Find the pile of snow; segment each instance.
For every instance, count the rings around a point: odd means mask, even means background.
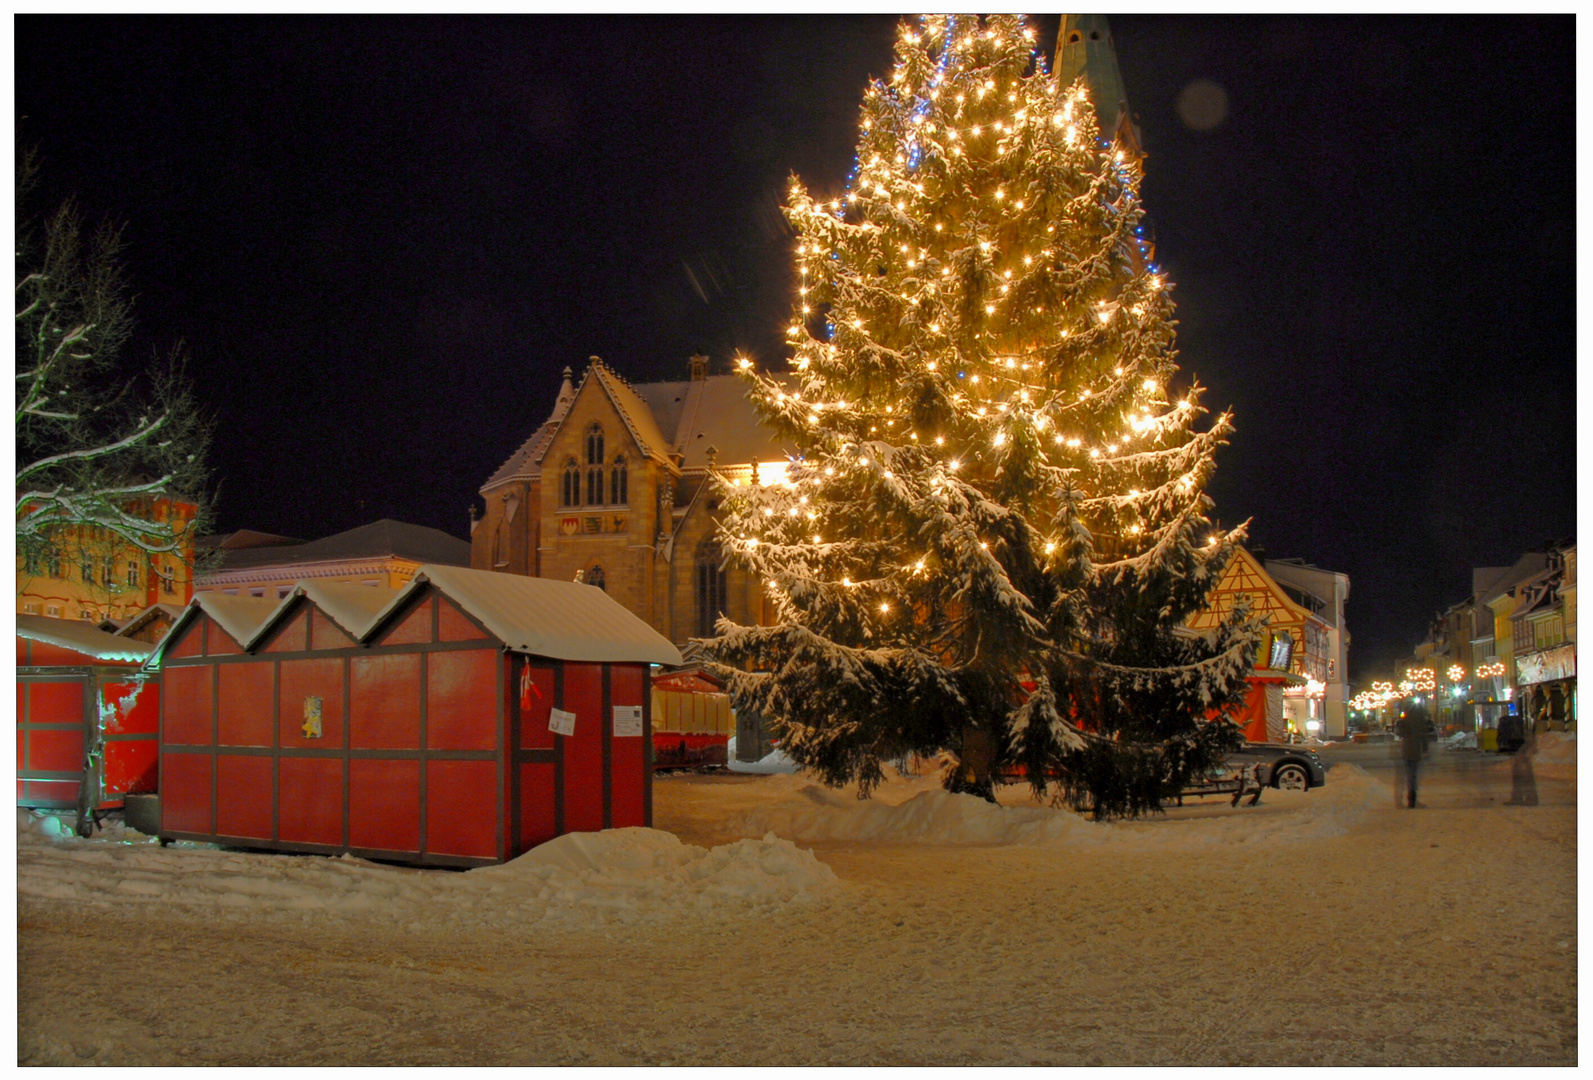
[[[1576,734],[1573,730],[1565,732],[1546,732],[1537,736],[1534,754],[1537,760],[1546,763],[1575,765],[1576,761]]]
[[[683,843],[671,834],[652,829],[632,828],[563,835],[507,864],[460,872],[389,867],[348,856],[336,858],[249,853],[184,843],[165,848],[130,830],[111,830],[87,840],[77,839],[59,818],[18,811],[18,899],[85,902],[104,907],[146,903],[226,915],[351,919],[409,926],[447,924],[469,929],[490,929],[507,925],[655,921],[723,905],[764,908],[823,899],[839,885],[831,869],[787,840],[764,836],[709,849]]]
[[[729,753],[728,768],[731,772],[769,775],[798,773],[800,767],[781,750],[776,749],[757,762],[749,763],[737,761],[734,756],[733,744]]]
[[[1267,789],[1258,806],[1230,806],[1227,800],[1202,801],[1158,819],[1098,823],[1070,811],[1032,802],[1027,788],[1002,790],[1003,806],[971,796],[946,793],[934,777],[905,778],[882,785],[870,800],[858,800],[850,789],[833,790],[793,777],[771,779],[768,801],[734,815],[727,824],[732,831],[752,835],[773,834],[802,843],[855,842],[968,846],[1040,846],[1111,845],[1141,848],[1235,844],[1255,845],[1293,842],[1341,835],[1387,796],[1359,766],[1344,764],[1334,767],[1326,787],[1302,793]]]
[[[1451,750],[1474,749],[1478,746],[1475,732],[1461,731],[1453,734],[1442,741],[1443,748]]]

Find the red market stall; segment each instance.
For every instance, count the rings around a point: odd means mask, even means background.
[[[155,650],[154,645],[113,635],[85,622],[22,614],[17,618],[17,805],[45,809],[77,809],[85,777],[93,790],[83,809],[121,808],[125,795],[156,790],[160,682],[140,668]]]
[[[652,738],[655,768],[662,769],[726,764],[728,739],[736,730],[736,717],[722,682],[696,665],[657,674],[651,680]]]
[[[680,664],[675,647],[595,586],[425,564],[402,590],[303,581],[280,603],[201,593],[172,628],[155,659],[165,681],[161,736],[161,836],[276,850],[355,855],[417,864],[466,866],[505,861],[561,833],[651,824],[649,664]]]

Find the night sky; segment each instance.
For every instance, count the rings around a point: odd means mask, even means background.
[[[310,539],[388,516],[465,535],[474,491],[548,413],[563,369],[598,354],[634,381],[685,378],[688,355],[705,350],[722,372],[737,349],[777,367],[792,290],[789,234],[777,209],[792,171],[819,193],[840,191],[850,167],[864,83],[889,72],[895,21],[888,18],[18,18],[14,19],[18,141],[43,153],[37,207],[75,196],[89,217],[122,219],[140,326],[130,350],[146,356],[184,340],[197,393],[216,413],[220,529],[256,528]],[[1182,367],[1208,386],[1207,405],[1234,407],[1238,431],[1210,489],[1224,526],[1250,518],[1256,546],[1350,574],[1351,674],[1365,679],[1416,643],[1435,610],[1468,594],[1471,566],[1499,565],[1576,529],[1573,19],[1112,18],[1123,80],[1148,153],[1143,194],[1161,263],[1177,286]],[[1054,15],[1036,22],[1048,50],[1057,32]]]

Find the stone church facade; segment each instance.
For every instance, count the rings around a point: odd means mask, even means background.
[[[550,416],[480,489],[486,509],[471,525],[473,568],[567,580],[579,579],[601,588],[676,644],[708,634],[720,613],[744,624],[770,621],[763,590],[742,570],[726,566],[715,536],[720,501],[708,479],[710,467],[739,485],[775,481],[785,472],[786,452],[760,423],[739,377],[708,374],[708,357],[694,356],[688,381],[632,384],[595,356],[577,383],[569,368]]]

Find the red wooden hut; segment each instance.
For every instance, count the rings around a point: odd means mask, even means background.
[[[168,634],[156,656],[166,687],[161,723],[161,836],[269,849],[361,856],[420,864],[467,866],[505,861],[561,833],[651,824],[649,664],[680,664],[679,651],[596,586],[428,564],[401,590],[304,581],[263,614],[236,597],[199,594]]]
[[[85,622],[23,614],[17,616],[18,733],[17,805],[53,809],[77,808],[85,777],[93,789],[82,809],[120,808],[126,794],[154,791],[156,786],[159,682],[140,668],[155,649],[152,644],[116,636]]]

